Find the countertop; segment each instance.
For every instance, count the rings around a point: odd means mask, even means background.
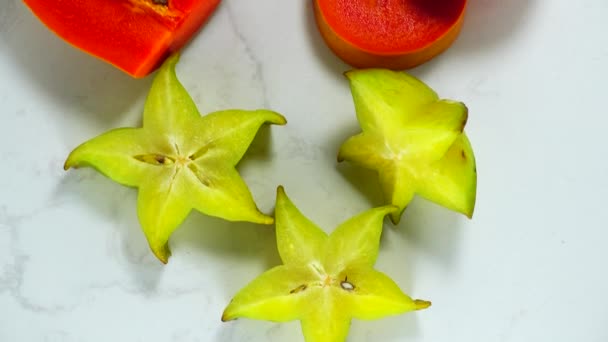
[[[410,72],[432,86],[442,97],[466,102],[470,112],[466,131],[474,147],[479,177],[476,209],[472,221],[419,198],[410,205],[398,227],[386,222],[377,269],[389,274],[407,294],[434,302],[427,310],[370,322],[353,321],[348,341],[504,342],[509,341],[608,342],[608,247],[608,183],[606,81],[608,74],[608,4],[605,0],[555,1],[525,0],[471,0],[462,34],[449,51]],[[38,22],[20,0],[5,0],[0,11],[0,159],[0,342],[95,342],[220,341],[224,342],[303,341],[298,322],[280,324],[242,319],[224,324],[219,318],[233,294],[265,270],[280,263],[271,226],[226,222],[193,212],[170,240],[173,256],[164,266],[151,254],[136,217],[136,190],[116,184],[90,168],[63,172],[62,165],[69,152],[80,143],[114,127],[140,126],[142,105],[153,77],[137,80],[67,45]],[[330,53],[316,30],[310,0],[225,0],[205,27],[184,50],[176,73],[203,113],[230,108],[270,108],[288,117],[288,126],[263,128],[238,168],[263,212],[273,211],[276,186],[282,184],[303,213],[329,232],[341,221],[382,202],[375,173],[335,162],[337,149],[346,138],[359,131],[344,71],[351,69]]]

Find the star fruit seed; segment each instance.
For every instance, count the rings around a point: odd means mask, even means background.
[[[251,143],[261,125],[267,123],[281,125],[287,124],[285,118],[279,114],[268,110],[224,110],[201,116],[191,98],[176,77],[175,68],[179,58],[178,54],[174,54],[164,62],[154,79],[144,107],[143,128],[120,128],[109,131],[84,143],[71,152],[65,163],[65,169],[87,166],[95,169],[119,184],[138,188],[137,211],[140,223],[151,249],[158,259],[166,263],[171,254],[168,245],[169,237],[193,209],[205,214],[232,221],[247,221],[262,224],[273,224],[273,218],[259,211],[247,186],[235,168]]]
[[[237,293],[223,313],[222,320],[227,321],[241,317],[279,322],[300,320],[306,342],[341,342],[346,339],[352,318],[370,320],[427,308],[432,303],[421,300],[414,300],[400,290],[397,284],[386,275],[373,268],[378,254],[383,221],[385,215],[399,211],[396,206],[385,206],[366,211],[342,223],[329,236],[300,212],[285,194],[283,187],[278,187],[275,213],[276,219],[276,236],[278,249],[283,265],[277,266],[265,272]]]

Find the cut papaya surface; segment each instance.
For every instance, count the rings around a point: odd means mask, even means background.
[[[463,23],[467,0],[313,0],[316,20],[320,33],[331,50],[345,62],[357,68],[377,68],[408,69],[428,61],[448,48],[458,36]]]
[[[203,24],[219,4],[220,0],[59,0],[55,1],[45,0],[23,0],[26,4],[47,27],[72,45],[113,65],[134,77],[143,77],[157,68],[168,55],[182,47]]]

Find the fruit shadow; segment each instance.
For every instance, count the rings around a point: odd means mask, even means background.
[[[156,293],[164,270],[179,258],[188,257],[188,263],[205,264],[212,260],[227,260],[227,264],[231,263],[247,265],[248,260],[263,264],[262,268],[267,269],[281,263],[276,247],[273,225],[261,225],[245,222],[231,222],[207,216],[193,210],[170,238],[169,245],[173,253],[168,265],[164,265],[152,254],[137,217],[137,190],[117,184],[91,169],[82,169],[75,171],[70,171],[59,184],[54,197],[55,201],[73,201],[91,208],[95,217],[100,217],[108,220],[108,229],[115,229],[107,234],[111,237],[107,241],[108,256],[121,267],[125,268],[138,292],[149,294]],[[254,278],[259,270],[252,270],[251,274],[234,272],[228,272],[225,279],[227,291],[232,295],[244,284]]]
[[[82,169],[68,171],[57,186],[54,197],[54,201],[64,201],[68,200],[90,208],[93,217],[100,217],[107,221],[108,229],[113,231],[108,232],[107,252],[110,257],[109,261],[114,261],[121,267],[125,268],[127,274],[131,277],[138,292],[150,294],[156,291],[165,266],[155,258],[150,249],[137,217],[137,190],[120,185],[91,169],[84,168]]]
[[[265,124],[261,126],[253,140],[242,159],[238,162],[237,168],[246,168],[250,164],[258,162],[269,162],[273,156],[273,147],[272,130],[276,129],[276,125]]]
[[[403,238],[403,226],[396,227],[386,218],[380,244],[380,254],[375,267],[392,278],[404,292],[409,293],[414,290],[416,268],[414,255],[414,251],[408,249],[404,251],[401,247]],[[419,334],[418,319],[415,313],[409,313],[404,315],[373,321],[360,322],[354,319],[350,334],[356,342],[355,336],[367,336],[365,340],[371,340],[372,336],[381,340],[389,340],[401,338],[405,336],[412,338]],[[335,169],[356,191],[360,192],[368,202],[370,207],[376,207],[385,205],[383,196],[379,185],[377,172],[360,167],[348,162],[335,163]],[[360,129],[353,114],[353,121],[339,130],[328,139],[325,144],[330,150],[337,152],[342,144],[348,137],[360,133]]]
[[[378,176],[376,171],[363,168],[346,161],[338,162],[334,159],[336,171],[354,188],[362,194],[368,201],[371,206],[379,206],[383,205],[383,198],[378,181]],[[323,146],[335,156],[337,156],[341,145],[351,136],[361,133],[361,129],[353,112],[350,122],[341,127],[335,129],[335,133],[328,137]]]
[[[406,257],[410,259],[415,257],[414,254],[419,253],[434,261],[437,265],[448,269],[456,264],[463,235],[462,221],[467,219],[460,214],[449,210],[431,202],[419,197],[415,197],[403,214],[401,221],[395,228],[398,233],[401,234],[413,249],[406,252]]]
[[[227,271],[218,275],[218,281],[223,282],[222,287],[227,298],[231,297],[242,287],[264,271],[278,265],[282,264],[277,249],[274,225],[265,225],[247,222],[232,222],[198,213],[193,211],[171,238],[170,245],[175,253],[188,253],[190,257],[211,260],[221,260],[226,266]],[[260,162],[266,163],[272,158],[273,148],[272,130],[277,128],[273,125],[263,125],[259,130],[247,151],[237,166],[238,171],[243,171],[253,164]],[[260,205],[259,194],[254,189],[264,183],[254,185],[249,183],[255,201]],[[271,209],[262,210],[265,214],[273,216],[274,204]],[[270,191],[274,203],[274,187]],[[202,259],[200,263],[208,262]]]
[[[416,312],[409,312],[407,313],[390,317],[385,317],[381,319],[369,321],[361,321],[353,319],[349,333],[348,342],[355,342],[382,341],[410,341],[420,336],[419,320]]]
[[[137,190],[119,185],[91,168],[83,168],[69,171],[58,184],[54,200],[61,201],[67,198],[77,198],[78,203],[85,203],[100,216],[109,218],[110,224],[115,230],[120,247],[111,246],[113,253],[118,253],[117,259],[121,260],[123,265],[128,267],[141,292],[155,292],[165,266],[158,261],[151,252],[137,217]],[[201,248],[206,251],[221,255],[229,254],[239,258],[249,259],[256,258],[263,254],[262,260],[266,260],[268,267],[280,264],[280,260],[276,251],[273,225],[267,226],[244,222],[229,222],[203,215],[193,210],[183,224],[178,227],[168,243],[172,249],[184,244],[195,250]],[[272,140],[270,125],[262,125],[241,162],[245,164],[238,167],[243,168],[246,164],[271,158]],[[260,246],[260,251],[254,250]]]
[[[278,265],[282,264],[276,246],[274,225],[265,225],[246,222],[232,222],[198,213],[193,211],[171,238],[170,245],[175,254],[180,253],[187,253],[189,257],[200,258],[207,258],[211,257],[215,260],[223,260],[227,266],[234,264],[241,268],[252,262],[259,266],[264,271]],[[236,272],[226,272],[224,279],[219,279],[225,282],[223,287],[230,296],[262,272],[253,270],[244,275]]]
[[[522,29],[526,19],[526,14],[534,4],[535,0],[514,0],[510,1],[492,0],[469,0],[465,20],[460,35],[449,49],[430,61],[410,70],[415,76],[422,77],[426,73],[435,68],[437,64],[454,58],[459,59],[486,49],[490,49],[497,46]],[[312,1],[302,1],[307,18],[306,22],[309,41],[317,58],[325,68],[338,77],[341,77],[342,73],[353,68],[340,60],[326,45],[317,28]]]
[[[400,222],[396,227],[391,222],[384,227],[402,234],[406,241],[448,268],[458,254],[458,248],[462,233],[460,225],[464,217],[460,214],[456,213],[416,196],[404,212]],[[360,167],[347,161],[336,164],[336,169],[350,185],[364,196],[372,207],[380,206],[385,204],[378,179],[377,172]],[[354,118],[353,121],[331,136],[326,143],[329,150],[338,151],[343,142],[353,135],[360,133],[360,129]],[[388,237],[393,232],[385,232],[382,236],[382,244],[392,243]],[[404,259],[411,260],[407,251]],[[409,285],[411,283],[406,279],[402,279]]]
[[[408,248],[403,248],[404,243],[401,232],[399,232],[387,217],[385,221],[381,238],[379,255],[375,265],[376,269],[388,275],[399,287],[405,293],[414,298],[426,299],[424,289],[416,289],[416,252]],[[373,321],[365,321],[353,320],[350,333],[352,341],[369,341],[374,339],[382,341],[409,339],[415,339],[420,335],[419,312],[414,311]]]
[[[10,0],[15,2],[9,4],[5,17],[10,19],[12,23],[4,25],[0,31],[0,39],[6,47],[3,53],[14,60],[12,64],[19,68],[18,74],[48,97],[50,102],[59,108],[77,108],[68,112],[84,116],[105,126],[119,120],[132,104],[146,93],[153,78],[134,79],[111,65],[81,51],[64,41],[44,26],[26,6],[22,1]]]
[[[453,62],[497,47],[506,42],[509,38],[522,30],[530,12],[536,1],[532,0],[513,0],[509,1],[493,0],[469,0],[463,26],[458,37],[449,49],[433,59],[415,68],[411,69],[411,73],[418,77],[422,77],[440,64],[449,61]]]
[[[524,27],[524,22],[528,18],[527,14],[536,1],[532,0],[512,0],[508,1],[496,0],[469,0],[467,11],[465,15],[465,21],[458,39],[453,47],[458,52],[474,52],[481,49],[488,49],[500,44],[519,31]]]
[[[308,41],[317,60],[320,61],[319,65],[331,74],[338,78],[342,83],[343,79],[343,73],[353,68],[337,57],[326,44],[321,35],[317,27],[315,18],[313,1],[309,0],[302,1],[303,7],[303,12],[306,17],[305,23],[306,25],[305,29],[308,37]]]

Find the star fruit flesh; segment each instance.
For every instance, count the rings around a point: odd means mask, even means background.
[[[272,224],[274,219],[259,211],[247,186],[235,167],[246,151],[261,126],[266,123],[284,125],[287,121],[280,114],[266,110],[224,110],[201,116],[194,102],[177,78],[175,70],[180,55],[174,54],[165,61],[155,77],[145,104],[142,128],[120,128],[111,130],[84,143],[71,152],[65,163],[65,169],[87,166],[94,168],[117,183],[138,188],[137,211],[140,223],[152,251],[165,264],[170,256],[168,244],[169,237],[193,209],[208,215],[232,221],[246,221],[263,224]]]
[[[238,292],[224,311],[222,320],[227,321],[241,317],[279,322],[300,320],[306,342],[343,342],[347,336],[351,319],[371,320],[429,307],[431,303],[423,300],[414,300],[400,290],[396,283],[387,276],[373,268],[378,254],[384,216],[399,209],[393,206],[385,206],[366,211],[342,223],[329,236],[301,213],[285,194],[283,188],[279,186],[275,210],[277,246],[283,264],[267,271]]]
[[[357,117],[362,132],[346,140],[339,150],[338,161],[349,161],[360,166],[377,171],[382,191],[386,202],[397,206],[399,210],[391,214],[391,219],[396,225],[415,194],[471,218],[475,207],[477,176],[475,159],[471,145],[464,131],[468,115],[467,107],[463,103],[439,98],[433,90],[421,81],[406,73],[382,69],[363,69],[346,72],[346,76],[349,80]]]

